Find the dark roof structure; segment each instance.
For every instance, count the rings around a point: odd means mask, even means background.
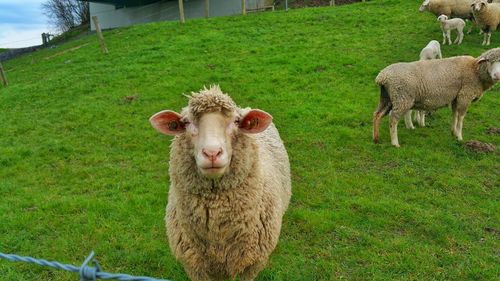
[[[107,4],[111,4],[115,6],[115,8],[133,7],[147,5],[152,3],[162,1],[160,0],[83,0],[81,1],[90,2]]]

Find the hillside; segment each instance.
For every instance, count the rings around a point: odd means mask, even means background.
[[[93,248],[104,271],[167,278],[175,281],[188,280],[182,267],[170,254],[163,220],[168,188],[168,163],[170,138],[156,133],[147,121],[150,116],[163,109],[180,110],[188,102],[182,93],[189,93],[210,84],[218,84],[242,107],[251,106],[271,113],[285,143],[291,160],[293,196],[284,220],[279,244],[259,280],[496,280],[499,271],[498,258],[500,222],[498,153],[474,153],[450,136],[451,111],[445,107],[428,117],[428,127],[409,130],[399,123],[400,150],[390,146],[388,118],[383,118],[380,145],[371,142],[371,120],[380,96],[373,79],[380,70],[391,63],[417,60],[420,50],[432,39],[442,40],[441,30],[432,14],[417,12],[421,1],[380,0],[337,7],[310,8],[188,21],[184,26],[176,22],[162,22],[112,30],[104,33],[110,54],[102,55],[95,35],[83,37],[52,49],[46,49],[3,63],[11,86],[0,90],[0,251],[79,265]],[[488,128],[499,127],[500,84],[495,86],[478,102],[472,104],[464,122],[464,138],[500,145],[500,136],[486,133]],[[0,280],[78,280],[76,275],[39,267],[0,260]],[[477,56],[486,49],[477,30],[465,36],[463,45],[442,46],[444,57],[465,54]],[[491,47],[500,45],[500,35],[492,34]]]

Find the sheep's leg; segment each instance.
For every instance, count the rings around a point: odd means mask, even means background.
[[[400,114],[394,112],[394,109],[390,117],[390,126],[391,144],[394,145],[396,147],[400,147],[398,140],[397,131],[397,126],[400,118]]]
[[[456,40],[455,39],[454,43],[458,43],[460,45],[462,43],[463,37],[464,36],[463,33],[463,29],[457,29],[458,33]]]
[[[451,39],[451,30],[447,30],[446,35],[448,39],[448,40],[450,46],[452,44]]]
[[[489,34],[485,32],[484,35],[482,45],[486,45],[487,39],[487,35]]]
[[[458,118],[456,132],[457,133],[456,136],[458,140],[459,141],[463,141],[462,133],[463,123],[464,118],[466,114],[466,110],[458,110]]]
[[[452,121],[451,130],[452,136],[456,136],[456,130],[458,118],[457,103],[457,101],[455,100],[451,103],[452,115]]]
[[[442,45],[445,45],[446,43],[446,33],[443,29],[443,41]]]
[[[406,128],[411,129],[415,129],[415,128],[412,122],[412,110],[410,110],[405,114],[404,119]]]
[[[487,33],[487,39],[488,37],[486,45],[489,46],[490,44],[491,35],[491,31]]]
[[[438,52],[439,59],[442,59],[442,56],[441,49],[439,49],[439,54]]]
[[[376,110],[373,115],[373,139],[374,143],[378,143],[379,139],[379,133],[380,123],[382,118],[390,109],[390,101],[389,101],[385,99],[381,98],[380,102]],[[385,89],[381,88],[381,91],[385,93]]]
[[[419,111],[419,117],[418,122],[420,127],[425,127],[425,118],[426,112],[424,111]]]

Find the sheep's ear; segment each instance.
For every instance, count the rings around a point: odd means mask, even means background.
[[[159,132],[168,135],[176,135],[185,132],[185,124],[181,120],[182,116],[176,112],[168,110],[164,110],[157,113],[152,116],[149,120],[152,126]]]
[[[242,132],[247,133],[259,133],[265,130],[271,124],[272,120],[272,116],[268,113],[264,111],[257,109],[253,109],[249,111],[243,116],[239,123],[239,127]]]
[[[483,57],[479,58],[476,62],[477,65],[480,65],[481,63],[488,62],[488,59],[487,59]]]

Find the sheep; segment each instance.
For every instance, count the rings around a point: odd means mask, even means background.
[[[442,55],[439,41],[431,40],[421,51],[420,56],[420,60],[442,59]],[[422,111],[416,110],[415,115],[417,121],[420,127],[425,127],[425,118],[426,112]],[[410,129],[414,129],[412,118],[412,110],[409,110],[405,115],[405,122],[406,128]]]
[[[437,59],[437,58],[442,59],[442,55],[441,51],[440,44],[437,40],[432,40],[421,50],[420,55],[420,60],[424,60]]]
[[[471,20],[472,24],[467,33],[470,34],[473,28],[476,24],[470,6],[474,0],[424,0],[419,9],[420,12],[428,11],[432,13],[437,17],[443,14],[450,18],[460,18],[466,20]]]
[[[253,280],[265,266],[270,255],[277,244],[280,233],[282,218],[288,206],[291,195],[290,169],[288,155],[270,114],[258,109],[240,109],[229,96],[223,93],[218,86],[211,86],[191,95],[188,104],[180,114],[167,110],[156,113],[150,119],[152,126],[161,133],[175,136],[171,145],[169,172],[171,182],[165,219],[170,248],[174,255],[183,265],[189,277],[196,281],[235,279],[238,275],[241,280]]]
[[[465,21],[459,18],[448,19],[448,16],[444,15],[440,15],[437,19],[440,23],[442,32],[443,32],[443,45],[446,44],[446,37],[448,40],[450,46],[451,44],[451,30],[452,30],[456,29],[458,33],[457,37],[454,42],[455,43],[461,44],[463,39],[463,30],[465,26]]]
[[[489,1],[483,0],[476,0],[471,4],[473,14],[477,22],[481,29],[484,33],[484,37],[482,45],[490,45],[491,33],[497,30],[500,25],[500,3],[489,3]]]
[[[384,68],[378,75],[375,81],[380,87],[380,102],[373,116],[373,141],[378,144],[379,138],[379,128],[381,119],[391,110],[390,125],[391,144],[400,147],[397,135],[397,125],[400,118],[410,109],[427,110],[432,110],[452,104],[453,119],[451,129],[452,133],[459,141],[463,141],[462,132],[463,120],[470,103],[482,97],[484,91],[488,90],[496,83],[500,81],[500,48],[495,48],[481,54],[478,58],[467,56],[460,56],[436,60],[428,60],[405,63],[397,63]]]

